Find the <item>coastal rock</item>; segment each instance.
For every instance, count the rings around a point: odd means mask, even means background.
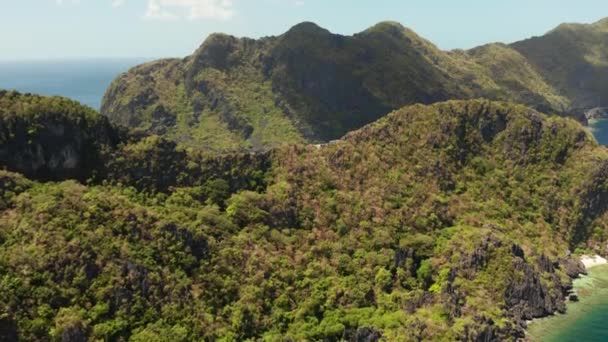
[[[579,300],[578,296],[575,294],[571,294],[568,296],[568,300],[572,302],[578,302]]]
[[[561,291],[550,291],[548,287],[541,281],[541,275],[535,270],[533,266],[527,263],[522,258],[515,258],[513,262],[513,268],[522,275],[510,280],[505,291],[505,302],[508,308],[508,313],[518,320],[528,320],[549,315],[557,311],[560,312],[565,312],[564,295]],[[553,275],[550,278],[556,288],[562,289],[562,286],[557,276]]]
[[[354,331],[350,330],[345,331],[344,340],[351,342],[377,342],[382,338],[382,334],[377,330],[373,328],[366,327],[362,327],[355,330]]]
[[[608,107],[596,107],[585,112],[585,117],[587,120],[596,119],[603,119],[608,118]]]
[[[558,261],[559,267],[561,269],[572,279],[577,278],[581,274],[586,274],[585,266],[579,259],[569,256]]]

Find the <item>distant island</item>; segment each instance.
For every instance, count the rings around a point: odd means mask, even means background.
[[[605,62],[608,58],[608,19],[591,24],[564,24],[544,35],[508,45],[495,43],[468,50],[443,51],[411,30],[393,22],[383,22],[352,36],[336,35],[312,23],[298,24],[282,35],[255,40],[219,34],[210,35],[194,54],[183,59],[166,59],[140,65],[116,79],[105,95],[101,112],[117,124],[161,134],[179,143],[215,151],[238,150],[263,150],[288,142],[327,142],[374,121],[391,111],[415,103],[431,103],[453,99],[484,98],[526,104],[544,112],[573,117],[584,123],[589,109],[608,106],[608,70]]]

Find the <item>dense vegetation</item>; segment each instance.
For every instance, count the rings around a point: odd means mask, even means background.
[[[103,117],[93,110],[74,101],[58,97],[45,97],[14,92],[0,91],[0,165],[22,173],[29,177],[46,180],[64,179],[68,177],[85,180],[101,169],[104,151],[118,143],[120,133]]]
[[[608,186],[608,155],[575,120],[545,116],[525,106],[476,100],[405,107],[331,145],[287,145],[262,154],[206,155],[159,137],[124,133],[115,144],[99,146],[105,170],[84,184],[69,180],[45,183],[7,171],[0,171],[0,339],[84,341],[299,340],[429,340],[515,339],[523,334],[524,320],[564,310],[564,298],[573,277],[582,269],[568,251],[590,249],[606,253]],[[37,121],[44,131],[47,122]]]
[[[293,143],[330,141],[379,118],[392,110],[416,103],[428,104],[449,99],[485,98],[526,104],[544,112],[573,116],[583,121],[585,111],[597,107],[608,107],[606,69],[607,25],[605,20],[592,25],[563,25],[544,36],[513,44],[491,44],[466,51],[460,50],[445,52],[398,23],[384,22],[352,36],[335,35],[311,23],[298,24],[282,35],[255,40],[219,34],[211,35],[194,54],[184,59],[163,60],[142,65],[122,75],[113,82],[104,99],[102,113],[116,123],[148,132],[161,134],[181,144],[218,151],[263,150],[289,142]]]
[[[608,107],[608,49],[608,17],[593,24],[563,24],[541,37],[536,37],[513,44],[512,46],[527,58],[539,73],[562,94],[570,99],[575,108],[588,109],[596,107]]]

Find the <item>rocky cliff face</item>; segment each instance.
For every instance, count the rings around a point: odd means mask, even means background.
[[[0,165],[34,179],[47,180],[57,180],[71,178],[83,181],[103,170],[103,153],[105,149],[113,148],[118,142],[119,131],[112,127],[108,120],[90,109],[66,99],[41,97],[14,93],[0,92],[1,111],[0,122]]]
[[[608,107],[596,107],[591,109],[590,109],[585,112],[585,117],[587,120],[594,119],[603,119],[608,118]]]

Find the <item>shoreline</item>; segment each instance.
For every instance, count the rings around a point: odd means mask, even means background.
[[[578,296],[578,300],[574,301],[567,301],[567,312],[563,314],[557,313],[525,322],[527,323],[524,341],[530,342],[539,341],[574,341],[573,337],[589,328],[588,322],[595,319],[592,312],[599,307],[608,305],[607,297],[608,299],[608,260],[598,255],[591,256],[585,255],[581,255],[579,259],[589,273],[585,274],[580,274],[578,278],[574,279],[573,288],[573,292]],[[564,336],[570,337],[564,340]]]
[[[599,255],[590,256],[586,255],[581,255],[580,258],[581,263],[584,265],[586,270],[590,269],[590,268],[606,264],[608,263],[608,260]]]
[[[608,264],[608,259],[596,254],[591,256],[589,255],[582,255],[578,258],[583,265],[586,271],[596,267]],[[557,313],[543,317],[535,318],[531,320],[526,320],[525,322],[527,327],[525,330],[525,337],[524,341],[533,341],[529,333],[530,325],[549,319],[553,317],[556,317]],[[588,274],[580,273],[577,278],[573,278],[573,280],[581,280],[582,278],[587,276]],[[576,287],[575,285],[572,292],[576,293]],[[573,303],[569,300],[566,300],[566,303]]]

